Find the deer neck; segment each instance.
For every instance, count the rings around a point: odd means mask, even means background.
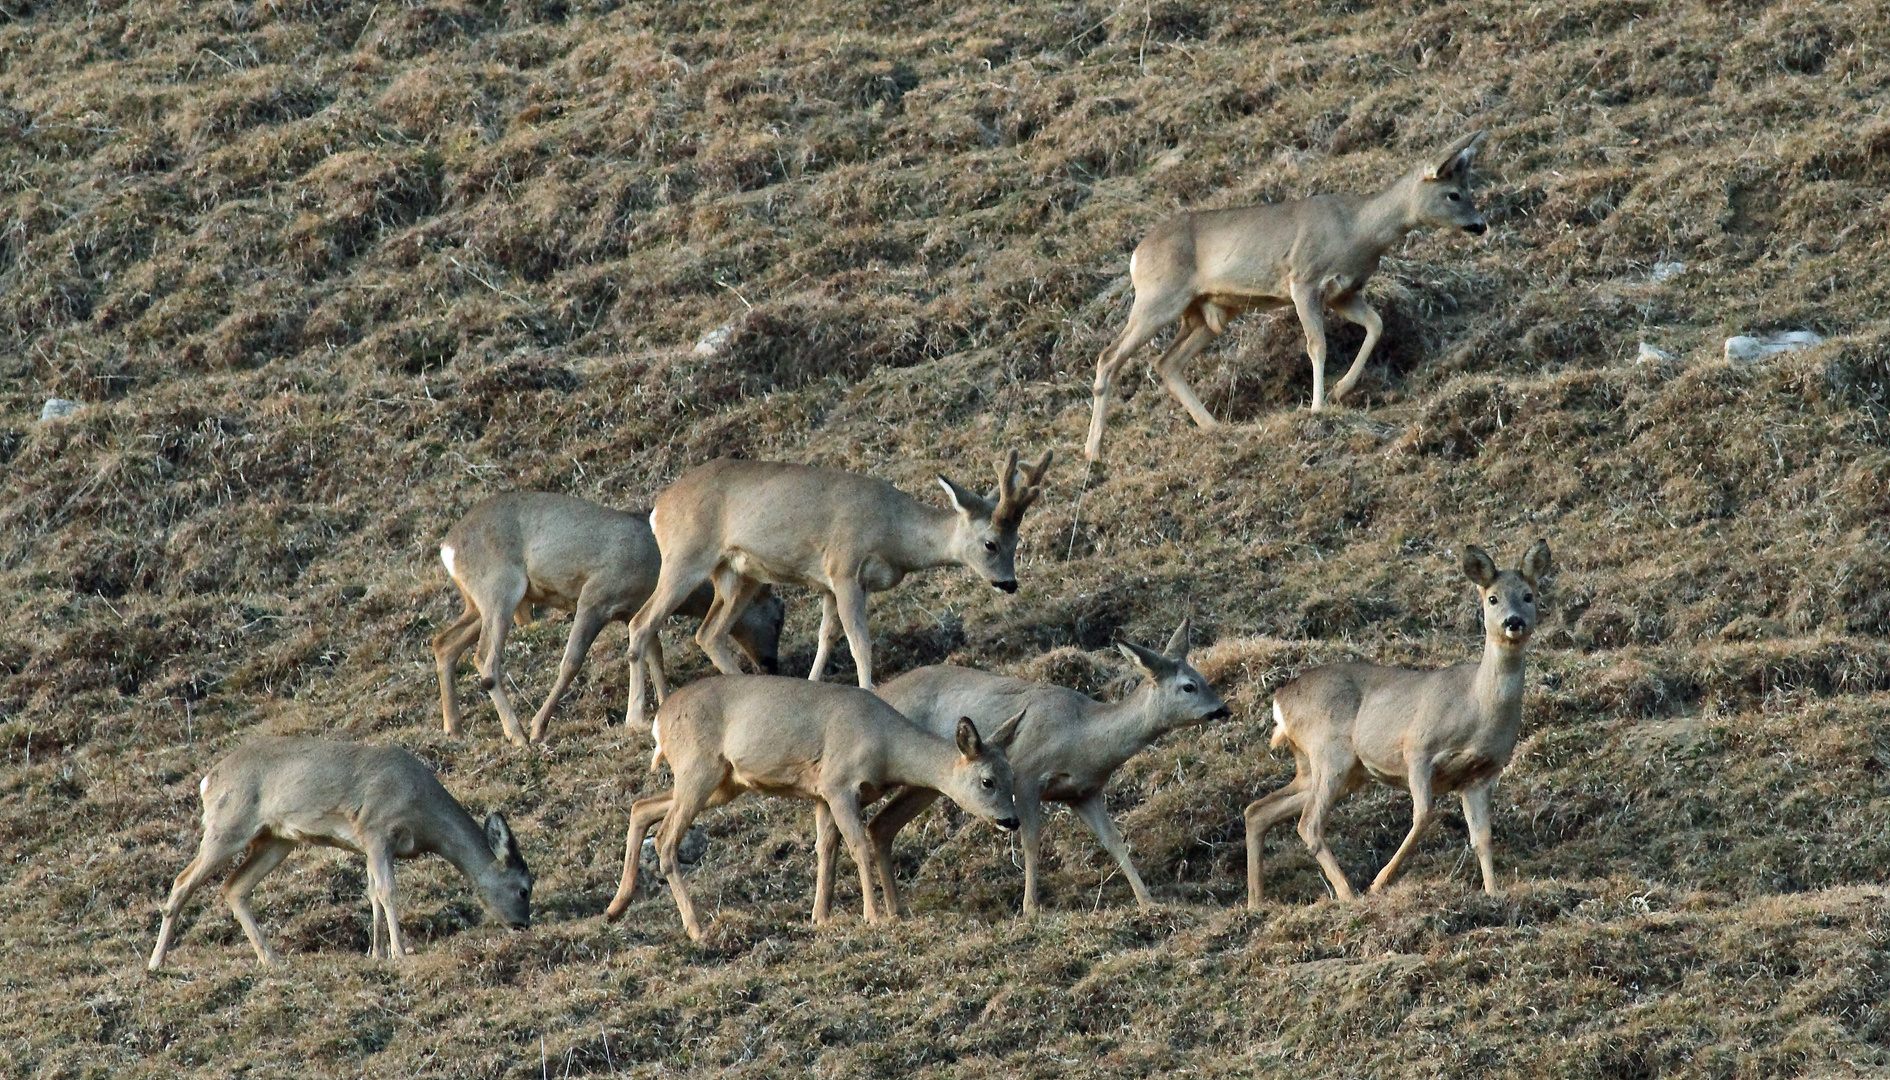
[[[1484,655],[1474,677],[1473,690],[1480,711],[1484,716],[1501,721],[1519,720],[1524,686],[1524,647],[1508,643],[1496,635],[1486,635]]]
[[[1370,249],[1374,258],[1381,255],[1399,242],[1419,225],[1410,211],[1413,195],[1412,187],[1418,181],[1416,174],[1410,174],[1384,190],[1367,198],[1359,208],[1354,221],[1357,238]]]
[[[885,728],[886,752],[882,760],[885,775],[879,779],[883,785],[903,785],[925,787],[943,792],[961,756],[953,743],[913,724],[901,727],[890,725]]]
[[[1096,756],[1093,763],[1106,774],[1157,740],[1168,728],[1155,708],[1155,687],[1151,680],[1145,676],[1135,690],[1113,703],[1095,703],[1085,711],[1084,745]]]
[[[917,511],[913,527],[899,530],[887,560],[903,573],[957,564],[954,544],[960,516],[956,511],[931,506],[914,500]]]
[[[454,806],[428,823],[428,829],[417,838],[420,849],[433,851],[457,868],[468,881],[477,884],[483,871],[495,861],[483,829],[462,807]]]

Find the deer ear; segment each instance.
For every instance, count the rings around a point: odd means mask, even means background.
[[[496,861],[517,861],[520,857],[515,837],[502,815],[495,811],[488,815],[484,823],[484,830],[487,841]]]
[[[1020,711],[1002,723],[993,733],[989,741],[991,745],[1001,750],[1008,751],[1013,743],[1028,709]]]
[[[1498,571],[1492,559],[1483,549],[1474,545],[1465,545],[1462,557],[1462,568],[1467,577],[1480,587],[1487,587],[1495,581]]]
[[[1518,573],[1532,584],[1540,587],[1540,582],[1552,572],[1552,563],[1551,552],[1546,539],[1539,539],[1526,554],[1518,568]]]
[[[1174,661],[1152,650],[1127,642],[1119,642],[1117,646],[1124,656],[1155,678],[1159,678],[1172,673],[1177,667]]]
[[[991,517],[992,503],[980,496],[959,486],[942,474],[937,474],[937,479],[947,494],[953,508],[962,515],[974,519]]]
[[[1168,658],[1178,661],[1186,660],[1189,649],[1189,641],[1191,629],[1191,618],[1184,618],[1173,633],[1163,651]]]
[[[1425,173],[1425,179],[1432,180],[1456,179],[1468,170],[1477,148],[1485,136],[1485,132],[1480,130],[1460,138],[1443,151]]]
[[[968,717],[961,717],[956,731],[956,744],[962,756],[969,760],[981,757],[984,752],[984,742],[981,738],[973,721]]]

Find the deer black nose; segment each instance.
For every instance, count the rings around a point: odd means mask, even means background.
[[[1525,621],[1522,617],[1515,615],[1511,615],[1504,620],[1503,626],[1506,631],[1512,633],[1518,633],[1522,631],[1527,627]]]
[[[1011,817],[1000,819],[996,822],[999,826],[1009,831],[1016,831],[1020,826],[1019,818]]]
[[[1207,719],[1212,720],[1229,719],[1232,715],[1230,709],[1224,705],[1208,715]]]
[[[1018,583],[1014,580],[1009,580],[993,582],[993,586],[1008,594],[1015,594],[1018,588]]]
[[[1477,222],[1472,224],[1464,226],[1465,231],[1473,235],[1479,236],[1485,234],[1487,230],[1487,225],[1483,222]]]

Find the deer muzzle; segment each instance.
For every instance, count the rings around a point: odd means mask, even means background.
[[[1012,580],[996,581],[992,583],[994,587],[1008,594],[1015,594],[1018,588],[1018,584],[1013,578]]]
[[[1487,223],[1480,221],[1464,226],[1464,230],[1472,235],[1481,236],[1487,232]]]
[[[1001,819],[998,819],[995,823],[1007,831],[1016,831],[1020,826],[1020,822],[1017,817],[1014,816]]]
[[[1215,711],[1207,715],[1206,720],[1218,720],[1229,719],[1232,715],[1231,710],[1224,705]]]

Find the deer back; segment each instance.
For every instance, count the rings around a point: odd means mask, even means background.
[[[453,576],[473,587],[484,576],[510,566],[523,571],[527,578],[526,600],[569,610],[577,606],[580,593],[591,586],[593,601],[602,600],[616,617],[627,617],[654,588],[660,569],[660,552],[642,515],[627,513],[578,498],[547,492],[512,492],[485,499],[449,531],[441,546],[454,552],[450,559]],[[618,616],[615,609],[627,607],[628,611]]]

